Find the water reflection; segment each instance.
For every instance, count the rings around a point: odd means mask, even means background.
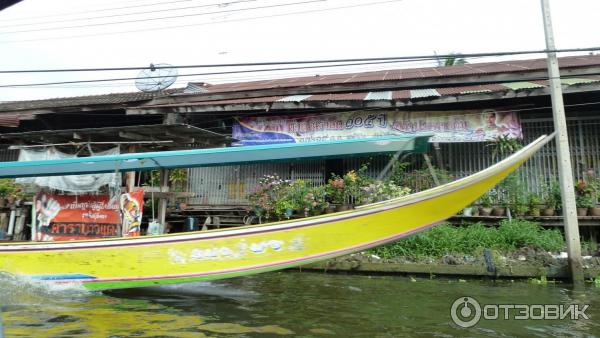
[[[558,336],[593,336],[600,332],[600,325],[593,320],[600,312],[600,289],[590,288],[576,292],[560,285],[539,286],[524,283],[441,280],[418,279],[415,283],[404,277],[376,277],[287,272],[281,272],[221,281],[196,283],[117,291],[105,294],[78,290],[58,290],[23,284],[14,280],[0,282],[0,296],[4,318],[5,337],[73,337],[77,336],[100,337],[204,337],[302,336],[307,337],[342,336],[384,337],[414,336],[492,336],[496,337],[525,336],[545,337]],[[591,305],[587,313],[592,316],[592,320],[522,321],[482,321],[471,329],[461,329],[451,322],[449,310],[454,299],[466,295],[477,298],[481,303],[507,304],[514,303],[563,304],[578,303]]]

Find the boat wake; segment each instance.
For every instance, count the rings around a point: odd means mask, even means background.
[[[163,295],[188,297],[201,296],[212,296],[236,300],[251,299],[257,297],[258,293],[251,291],[237,288],[227,283],[212,282],[206,281],[195,282],[176,284],[156,286],[118,290],[112,290],[106,293],[113,295]]]
[[[45,302],[50,298],[68,298],[70,299],[89,296],[95,292],[86,289],[80,284],[76,284],[72,283],[64,284],[49,281],[35,280],[24,277],[14,275],[4,272],[0,272],[0,306],[39,303]]]

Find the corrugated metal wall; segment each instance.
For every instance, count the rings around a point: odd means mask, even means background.
[[[275,173],[285,179],[304,179],[312,185],[322,184],[331,175],[325,171],[325,161],[307,161],[294,163],[279,163],[190,169],[189,190],[197,193],[198,197],[190,200],[190,204],[213,205],[241,205],[247,203],[246,196],[257,183],[259,178],[265,175]],[[572,152],[573,174],[576,179],[582,178],[585,171],[590,168],[600,169],[600,118],[569,118],[568,125]],[[439,145],[443,160],[455,178],[463,177],[482,170],[492,165],[497,159],[493,158],[493,148],[487,143],[448,143]],[[520,168],[521,176],[529,191],[540,193],[543,186],[557,176],[557,162],[555,144],[551,143],[538,152]],[[522,120],[525,144],[544,134],[550,134],[554,129],[552,119],[536,119],[532,120]],[[362,163],[370,162],[368,174],[374,177],[383,169],[389,160],[389,156],[374,156],[370,158],[348,158],[342,160],[345,170],[358,169]],[[422,158],[413,156],[414,167],[422,167]],[[431,156],[435,156],[433,149],[430,150]],[[434,160],[434,165],[438,162]]]
[[[2,149],[4,150],[0,150],[0,162],[18,161],[16,160],[18,160],[19,152],[20,151],[16,150]]]
[[[188,181],[190,191],[196,193],[197,197],[190,199],[189,204],[210,205],[240,205],[247,204],[247,196],[257,184],[261,176],[277,174],[283,179],[289,179],[293,180],[302,179],[312,186],[318,185],[324,181],[324,161],[305,161],[292,163],[273,163],[249,165],[223,166],[191,169]]]

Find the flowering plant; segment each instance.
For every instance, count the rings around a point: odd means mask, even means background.
[[[281,179],[277,174],[272,175],[266,175],[259,179],[258,183],[253,192],[249,194],[248,198],[254,206],[255,213],[260,217],[264,217],[265,219],[269,219],[274,215],[279,217],[282,210],[286,210],[281,205],[277,205],[277,201],[280,201],[287,194],[288,194],[291,187],[290,181]]]
[[[332,203],[339,204],[345,204],[349,202],[358,202],[365,197],[363,197],[364,191],[362,188],[370,184],[373,180],[364,173],[367,171],[369,165],[363,164],[358,171],[352,170],[341,177],[337,175],[333,174],[331,179],[329,181],[326,189]]]
[[[391,182],[376,181],[360,189],[365,193],[361,194],[361,199],[358,201],[360,204],[364,204],[378,202],[404,196],[410,194],[411,188],[399,186]]]

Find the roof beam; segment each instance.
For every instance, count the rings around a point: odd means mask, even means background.
[[[140,141],[144,141],[148,140],[148,136],[145,136],[137,133],[131,132],[127,131],[129,132],[120,131],[118,134],[120,138],[128,139],[133,140]]]

